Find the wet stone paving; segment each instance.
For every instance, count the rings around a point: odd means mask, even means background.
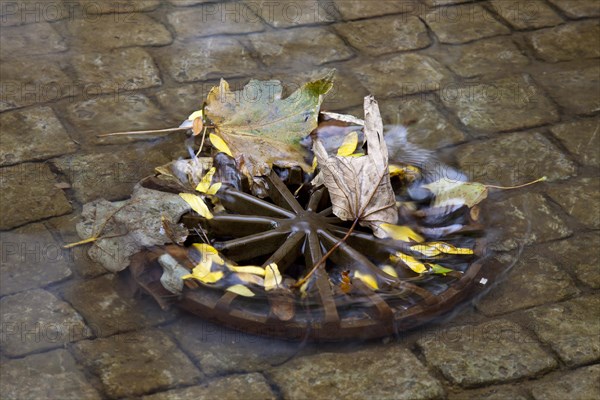
[[[0,326],[0,399],[335,399],[600,399],[600,49],[600,3],[596,0],[291,0],[286,2],[193,0],[50,0],[0,0],[0,189],[1,203]],[[234,332],[176,310],[163,311],[148,297],[132,297],[126,283],[90,260],[83,246],[64,251],[62,245],[79,240],[74,230],[84,203],[102,197],[112,201],[128,198],[135,183],[159,165],[187,154],[182,137],[98,139],[97,134],[116,131],[175,127],[199,106],[212,86],[223,76],[238,90],[250,79],[278,79],[291,89],[335,67],[336,86],[323,108],[361,116],[362,97],[370,93],[379,100],[385,124],[407,124],[410,141],[436,151],[467,173],[472,181],[511,186],[546,175],[547,182],[530,187],[493,194],[489,200],[490,223],[499,233],[490,244],[499,260],[513,266],[496,287],[455,316],[384,340],[356,343],[305,345]]]

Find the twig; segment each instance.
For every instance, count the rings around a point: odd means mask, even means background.
[[[190,128],[176,127],[178,128],[170,128],[155,130],[128,131],[103,134],[97,135],[97,137],[106,137],[124,135],[148,134],[157,133],[168,133],[180,131],[186,131]]]
[[[109,215],[103,222],[100,226],[97,232],[89,238],[73,243],[68,244],[63,246],[64,249],[75,247],[81,245],[94,242],[101,239],[119,236],[123,236],[125,234],[120,234],[108,236],[101,237],[100,235],[106,226],[109,220],[113,218],[117,213],[127,206],[133,203],[133,201],[125,204],[113,211]]]
[[[292,287],[297,288],[302,286],[314,273],[320,265],[322,265],[340,245],[344,243],[353,232],[357,223],[360,218],[356,218],[350,228],[346,234],[341,240],[334,244],[331,248],[313,267],[306,276],[294,284]]]

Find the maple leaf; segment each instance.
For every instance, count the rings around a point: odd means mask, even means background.
[[[265,81],[251,80],[241,91],[231,92],[228,82],[222,79],[219,86],[212,89],[208,95],[204,112],[214,125],[216,133],[226,144],[236,161],[241,172],[248,177],[266,175],[272,165],[287,167],[299,166],[306,171],[313,170],[305,161],[307,151],[299,142],[317,127],[317,118],[324,95],[333,87],[333,71],[319,80],[306,83],[285,99],[282,99],[282,84],[278,81]]]
[[[364,133],[368,150],[366,155],[361,157],[339,156],[329,156],[322,142],[317,138],[314,143],[314,150],[321,168],[324,183],[329,191],[333,207],[333,213],[343,220],[358,220],[361,225],[371,227],[376,237],[383,237],[387,234],[378,226],[382,223],[396,224],[398,214],[395,204],[395,196],[391,185],[388,167],[388,156],[387,149],[383,136],[383,125],[377,103],[373,96],[367,96],[364,101],[365,115]]]

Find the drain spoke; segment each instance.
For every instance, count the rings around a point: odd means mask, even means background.
[[[325,188],[321,188],[312,193],[309,200],[306,210],[316,212],[320,202],[323,197],[324,191],[325,193]]]
[[[271,263],[276,263],[280,271],[284,272],[287,267],[300,255],[300,248],[306,233],[298,231],[291,234],[285,241],[263,264],[264,267]]]
[[[261,214],[265,216],[292,218],[296,215],[292,212],[254,196],[234,189],[228,188],[228,189],[219,191],[217,195],[228,212],[233,212],[241,214],[250,215]]]
[[[267,175],[267,180],[269,184],[269,195],[273,201],[277,204],[282,207],[290,210],[296,213],[301,213],[304,209],[298,202],[294,195],[290,191],[273,170],[272,169],[268,177]]]
[[[277,230],[272,230],[243,237],[221,242],[215,242],[213,246],[219,251],[223,252],[226,256],[236,261],[246,260],[273,252],[283,243],[288,232],[284,232]]]

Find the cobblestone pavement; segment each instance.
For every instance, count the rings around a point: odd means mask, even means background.
[[[553,0],[249,1],[214,3],[209,0],[47,1],[1,0],[0,172],[2,257],[0,270],[1,342],[0,398],[7,399],[333,399],[600,399],[600,258],[600,141],[599,137],[600,85],[600,3],[596,0]],[[547,175],[548,183],[493,195],[491,220],[503,231],[494,243],[501,259],[517,261],[510,275],[487,295],[455,317],[384,341],[306,347],[288,363],[273,367],[295,353],[299,345],[231,332],[176,311],[163,312],[148,298],[131,298],[123,282],[88,259],[84,249],[62,250],[61,245],[77,240],[74,228],[84,203],[101,196],[113,200],[127,198],[134,184],[154,167],[186,153],[179,135],[158,139],[97,139],[96,134],[113,131],[173,127],[198,106],[219,77],[228,78],[237,89],[250,78],[278,78],[290,88],[333,67],[337,69],[337,86],[325,104],[328,109],[359,113],[363,96],[371,92],[379,99],[385,122],[407,124],[412,141],[446,155],[477,181],[510,185]],[[513,255],[524,244],[520,257]]]

